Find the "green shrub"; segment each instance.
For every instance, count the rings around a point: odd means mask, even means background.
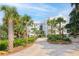
[[[0,50],[6,50],[8,45],[8,41],[6,40],[0,40]]]
[[[26,40],[21,38],[19,39],[15,39],[14,42],[14,47],[21,46],[25,45],[26,44]]]
[[[46,36],[48,37],[48,40],[46,41],[57,42],[71,42],[71,40],[65,35],[60,35],[56,34],[54,35],[50,35]]]
[[[61,35],[56,34],[54,35],[48,35],[48,39],[52,40],[56,39],[54,40],[58,40],[61,39]]]
[[[8,39],[8,37],[7,32],[2,30],[1,32],[0,30],[0,38],[1,40]]]
[[[31,36],[33,37],[28,37],[30,38],[26,39],[27,43],[31,43],[35,42],[36,38],[37,37]]]
[[[27,44],[27,43],[31,43],[35,42],[36,38],[37,37],[32,37],[34,36],[30,37],[27,39],[20,38],[16,38],[14,41],[14,47],[21,46],[23,46]],[[0,40],[0,50],[6,50],[8,46],[8,40],[6,39],[2,40]]]
[[[30,37],[27,39],[28,38],[24,39],[22,38],[18,38],[14,40],[14,47],[21,46],[23,46],[27,44],[28,43],[33,43],[35,41],[36,37],[32,37],[34,36]]]
[[[68,37],[64,37],[63,39],[64,41],[68,41],[71,42],[71,41]]]

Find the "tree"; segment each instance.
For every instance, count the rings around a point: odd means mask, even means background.
[[[33,31],[35,38],[37,36],[38,37],[39,32],[37,28],[35,27],[31,29]]]
[[[66,22],[62,17],[58,17],[57,20],[58,25],[59,23],[58,31],[59,29],[59,34],[62,35],[63,34],[62,31],[63,29],[61,25],[63,25],[61,24]]]
[[[24,35],[23,33],[24,38],[28,38],[28,33],[26,32],[28,32],[27,28],[28,24],[29,26],[31,22],[30,19],[31,21],[31,17],[27,15],[25,15],[21,17],[21,22],[24,27]]]
[[[47,23],[49,27],[50,25],[51,27],[51,34],[54,33],[55,35],[55,31],[54,28],[56,27],[57,23],[56,19],[55,18],[53,19],[48,19]]]
[[[22,22],[21,17],[20,15],[17,15],[17,17],[14,23],[14,30],[15,38],[23,38],[24,28],[23,24],[20,22]]]
[[[39,30],[39,37],[44,37],[45,35],[44,31],[43,30],[43,25],[41,23]]]
[[[15,7],[5,6],[7,5],[2,5],[0,8],[0,10],[4,12],[5,14],[4,18],[4,22],[5,22],[8,28],[8,48],[9,50],[13,49],[14,34],[13,25],[14,20],[16,17],[17,12]]]
[[[66,27],[69,33],[75,36],[77,35],[78,32],[79,34],[79,29],[78,31],[79,27],[79,4],[77,3],[72,3],[71,6],[73,7],[74,5],[74,7],[70,13],[69,15],[70,17],[69,23],[66,25]]]

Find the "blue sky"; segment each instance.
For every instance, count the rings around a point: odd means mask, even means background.
[[[16,7],[19,14],[22,15],[26,14],[30,16],[31,16],[34,21],[40,21],[40,22],[50,17],[54,17],[58,16],[62,15],[61,16],[65,17],[65,18],[68,22],[69,16],[68,15],[72,9],[70,4],[66,3],[61,4],[63,3],[11,3],[13,4],[9,3],[3,4],[5,3],[3,3],[1,4],[0,5],[4,5],[15,6]],[[2,19],[4,15],[3,12],[0,12],[0,23],[2,23]]]

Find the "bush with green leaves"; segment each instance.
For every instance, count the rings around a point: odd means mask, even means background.
[[[54,34],[56,35],[48,35],[48,37],[47,35],[48,39],[53,40],[55,40],[53,39],[57,40],[61,39],[61,35],[60,35]]]
[[[37,37],[31,36],[33,37],[28,37],[30,38],[26,39],[27,43],[31,43],[35,42],[36,38]]]
[[[6,50],[8,46],[8,40],[0,40],[0,50]]]
[[[27,45],[25,44],[30,44],[35,42],[36,38],[37,37],[31,36],[33,37],[28,37],[28,39],[20,38],[18,38],[14,39],[14,47],[23,46]],[[0,50],[7,50],[8,44],[8,40],[6,39],[2,40],[0,40]]]
[[[62,35],[56,34],[54,35],[50,35],[46,36],[48,37],[48,40],[46,41],[55,42],[71,42],[71,41],[66,35]]]
[[[14,47],[20,46],[24,46],[26,44],[26,40],[22,38],[18,38],[14,40]]]
[[[23,45],[29,44],[34,42],[36,38],[32,36],[33,37],[29,37],[25,39],[23,38],[18,38],[14,40],[14,47],[21,46],[25,46]]]

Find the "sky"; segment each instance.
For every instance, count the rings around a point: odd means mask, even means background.
[[[41,22],[51,17],[63,16],[67,22],[69,20],[69,16],[68,16],[72,9],[70,4],[66,3],[0,3],[0,6],[3,5],[15,6],[17,8],[17,12],[21,15],[27,14],[27,15],[31,16],[32,20],[36,21]],[[0,13],[0,23],[2,23],[2,19],[4,16],[4,14],[1,10]]]

